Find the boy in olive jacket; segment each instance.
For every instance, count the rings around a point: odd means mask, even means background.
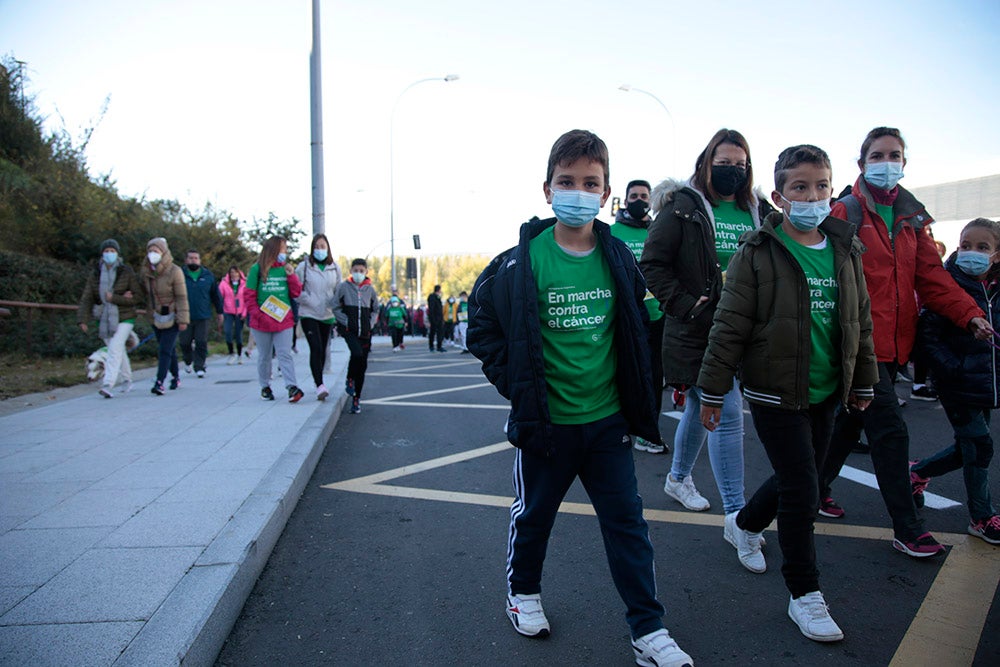
[[[783,150],[776,163],[773,202],[782,210],[768,215],[760,229],[745,233],[730,265],[697,382],[703,393],[701,419],[709,431],[717,426],[723,398],[737,372],[757,431],[775,472],[758,490],[743,509],[725,516],[724,538],[734,546],[743,565],[756,573],[765,570],[760,550],[760,533],[777,517],[784,580],[791,594],[787,613],[806,637],[818,641],[838,641],[844,634],[830,616],[818,582],[813,527],[819,503],[818,474],[829,446],[836,407],[842,402],[861,411],[870,403],[878,376],[873,346],[870,306],[861,259],[863,248],[849,223],[829,216],[832,176],[828,154],[813,145],[799,145]]]

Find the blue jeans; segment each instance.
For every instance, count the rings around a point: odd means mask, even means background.
[[[156,382],[162,384],[167,376],[168,370],[173,377],[178,377],[179,370],[176,344],[179,333],[179,328],[176,322],[173,326],[167,329],[160,329],[154,328],[158,344],[158,368]]]
[[[550,457],[542,457],[516,450],[513,474],[515,499],[511,508],[507,568],[509,590],[513,594],[540,594],[543,564],[551,530],[561,503],[572,483],[578,476],[597,514],[613,581],[627,608],[626,616],[633,639],[661,629],[664,610],[656,598],[653,548],[648,536],[648,526],[642,515],[642,500],[638,493],[633,457],[627,434],[627,425],[620,412],[598,421],[579,425],[551,425],[556,452]]]
[[[993,444],[990,432],[990,409],[971,407],[953,401],[941,394],[940,401],[948,419],[953,427],[955,439],[953,444],[930,457],[922,460],[911,469],[920,477],[937,477],[962,468],[968,499],[968,508],[973,521],[987,519],[995,514],[991,499],[988,470],[993,454]]]
[[[229,353],[233,355],[235,341],[236,354],[242,354],[243,343],[242,342],[243,318],[236,314],[225,313],[224,318],[224,331],[225,339]]]
[[[725,396],[718,428],[713,432],[708,432],[702,425],[700,419],[701,396],[698,387],[692,387],[686,392],[685,409],[675,432],[673,458],[670,473],[676,481],[683,481],[691,472],[707,438],[710,461],[717,486],[722,498],[725,513],[735,512],[743,508],[746,503],[744,495],[744,456],[743,449],[744,425],[742,397],[734,379],[733,387]]]

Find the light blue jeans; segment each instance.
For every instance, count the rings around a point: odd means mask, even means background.
[[[714,432],[709,432],[702,425],[700,419],[701,398],[698,388],[692,387],[686,393],[685,408],[675,433],[671,474],[675,480],[682,481],[690,474],[707,438],[710,461],[726,514],[738,511],[746,504],[744,493],[744,457],[743,453],[744,421],[742,396],[734,378],[733,387],[725,396],[718,427]]]

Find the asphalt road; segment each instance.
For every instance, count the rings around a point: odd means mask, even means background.
[[[487,383],[472,355],[427,353],[424,340],[412,340],[403,354],[379,347],[372,352],[361,415],[343,415],[311,481],[219,657],[218,665],[457,665],[633,665],[623,607],[609,576],[597,522],[578,483],[572,488],[552,534],[543,582],[543,597],[553,636],[534,641],[515,634],[504,614],[504,567],[513,452],[504,442],[505,403]],[[669,631],[699,665],[771,665],[1000,664],[999,549],[965,538],[964,488],[960,472],[932,482],[929,492],[960,503],[950,508],[923,510],[929,529],[953,546],[947,558],[918,562],[891,549],[888,517],[877,489],[842,478],[835,483],[834,496],[847,511],[845,519],[817,521],[817,544],[824,594],[847,638],[836,644],[818,644],[803,637],[786,615],[787,592],[782,581],[776,531],[767,531],[768,572],[757,576],[743,569],[722,536],[721,501],[704,451],[693,476],[712,507],[707,513],[689,513],[661,492],[670,457],[635,452],[637,473],[656,553],[658,589]],[[952,433],[937,403],[912,402],[906,407],[914,456],[927,456],[949,441]],[[748,414],[745,452],[748,496],[771,472]],[[862,472],[873,470],[866,455],[852,455],[847,464]],[[670,442],[677,420],[663,415],[660,428]],[[996,459],[992,484],[994,498],[1000,498]]]

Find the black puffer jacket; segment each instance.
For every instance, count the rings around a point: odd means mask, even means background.
[[[519,245],[495,257],[478,278],[469,300],[468,348],[482,363],[483,372],[501,395],[512,402],[507,431],[508,440],[516,447],[537,455],[550,456],[553,452],[552,427],[549,415],[536,282],[531,268],[529,241],[556,222],[554,218],[543,220],[535,218],[521,226]],[[595,220],[594,228],[600,248],[608,262],[615,282],[616,295],[615,342],[617,353],[617,382],[622,412],[631,433],[657,443],[662,442],[658,431],[645,326],[648,315],[643,303],[646,287],[632,253],[622,242],[612,237],[607,224]]]
[[[665,313],[662,349],[664,380],[669,385],[695,385],[722,287],[722,276],[715,245],[714,216],[706,198],[689,184],[667,179],[655,187],[651,199],[653,210],[658,212],[650,227],[640,264],[650,290],[660,303],[661,310]],[[750,213],[757,229],[765,215],[773,209],[756,192]],[[696,304],[701,296],[708,297],[704,303]]]
[[[915,356],[922,358],[930,365],[935,389],[944,397],[973,407],[986,408],[1000,408],[1000,389],[997,384],[1000,373],[1000,351],[986,342],[977,340],[966,330],[955,325],[945,317],[925,308],[918,322]],[[987,286],[966,274],[954,264],[954,255],[946,262],[945,267],[960,286],[973,297],[994,329],[1000,332],[1000,286],[995,282]]]

